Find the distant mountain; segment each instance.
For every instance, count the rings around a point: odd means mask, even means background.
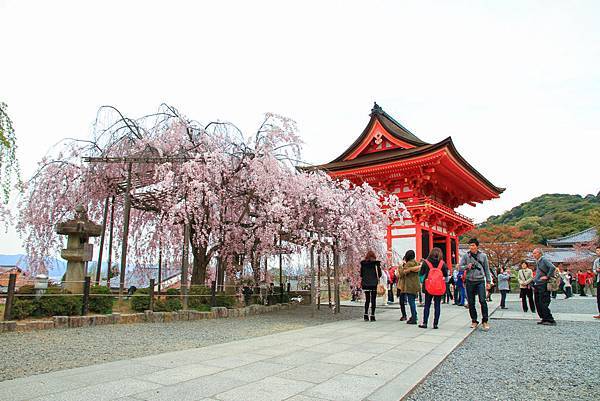
[[[14,265],[24,269],[28,268],[27,258],[25,254],[10,255],[6,255],[0,254],[0,265],[7,265],[11,266]],[[56,278],[61,278],[66,270],[66,261],[60,259],[54,258],[50,258],[49,262],[50,268],[48,274],[49,277]]]
[[[564,236],[587,229],[594,225],[600,224],[600,192],[597,196],[589,195],[585,196],[565,194],[544,194],[520,205],[498,216],[490,216],[480,227],[484,227],[492,225],[510,225],[533,231],[536,242],[543,243],[547,240]]]

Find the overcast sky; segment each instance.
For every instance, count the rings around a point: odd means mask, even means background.
[[[38,161],[53,144],[66,137],[87,137],[99,106],[113,105],[132,118],[154,112],[163,101],[198,121],[229,120],[248,131],[255,130],[264,112],[276,112],[297,120],[305,144],[304,159],[311,163],[329,162],[345,150],[363,130],[374,101],[424,141],[435,142],[451,135],[460,153],[495,185],[508,188],[500,199],[459,210],[479,222],[544,193],[596,194],[600,189],[600,113],[600,1],[345,1],[130,1],[0,1],[0,100],[6,102],[17,131],[20,161],[24,178],[32,175]],[[13,230],[1,234],[0,253],[23,252]]]

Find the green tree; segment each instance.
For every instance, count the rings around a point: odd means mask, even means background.
[[[16,137],[12,121],[7,112],[7,105],[0,101],[0,187],[2,191],[2,203],[6,204],[8,202],[12,186],[14,182],[20,183],[19,165],[16,156]]]

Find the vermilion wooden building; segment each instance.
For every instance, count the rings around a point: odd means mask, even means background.
[[[356,184],[368,183],[375,188],[396,194],[405,204],[412,217],[402,224],[394,223],[387,230],[388,263],[397,264],[407,249],[415,249],[418,260],[426,256],[433,247],[441,247],[449,267],[457,263],[458,247],[458,236],[472,229],[474,225],[470,219],[453,210],[463,204],[473,205],[498,197],[505,190],[495,186],[467,162],[457,151],[450,137],[433,144],[424,142],[400,124],[375,104],[371,111],[369,123],[353,144],[337,158],[329,163],[313,167],[325,171],[332,177],[349,180]]]

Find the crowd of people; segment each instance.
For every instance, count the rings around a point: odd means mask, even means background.
[[[501,297],[500,309],[508,309],[506,302],[507,296],[511,289],[511,280],[513,276],[510,268],[502,268],[493,276],[486,254],[479,247],[479,241],[473,237],[469,242],[469,250],[460,259],[457,269],[451,272],[445,262],[442,250],[435,246],[423,261],[417,262],[414,250],[407,250],[399,266],[389,269],[381,266],[374,252],[370,250],[361,264],[360,271],[362,286],[354,288],[352,292],[353,300],[359,300],[361,292],[365,293],[364,321],[375,321],[376,297],[387,293],[387,304],[394,304],[394,288],[400,306],[401,316],[399,320],[423,328],[428,328],[431,306],[434,306],[433,329],[439,328],[442,303],[451,303],[468,308],[471,321],[471,328],[476,328],[481,324],[482,330],[489,330],[489,315],[487,302],[491,301],[493,286],[497,287]],[[574,274],[562,265],[556,266],[544,256],[540,248],[533,249],[532,253],[535,263],[531,267],[526,261],[522,261],[516,272],[522,311],[528,313],[537,313],[540,319],[537,324],[552,326],[557,324],[550,310],[551,301],[561,291],[566,299],[572,298],[575,286],[581,296],[593,295],[597,297],[598,315],[593,317],[600,320],[600,292],[594,287],[600,287],[600,244],[596,249],[596,257],[590,266]],[[417,299],[423,308],[422,322],[418,321]],[[410,310],[410,317],[407,313],[407,303]]]

